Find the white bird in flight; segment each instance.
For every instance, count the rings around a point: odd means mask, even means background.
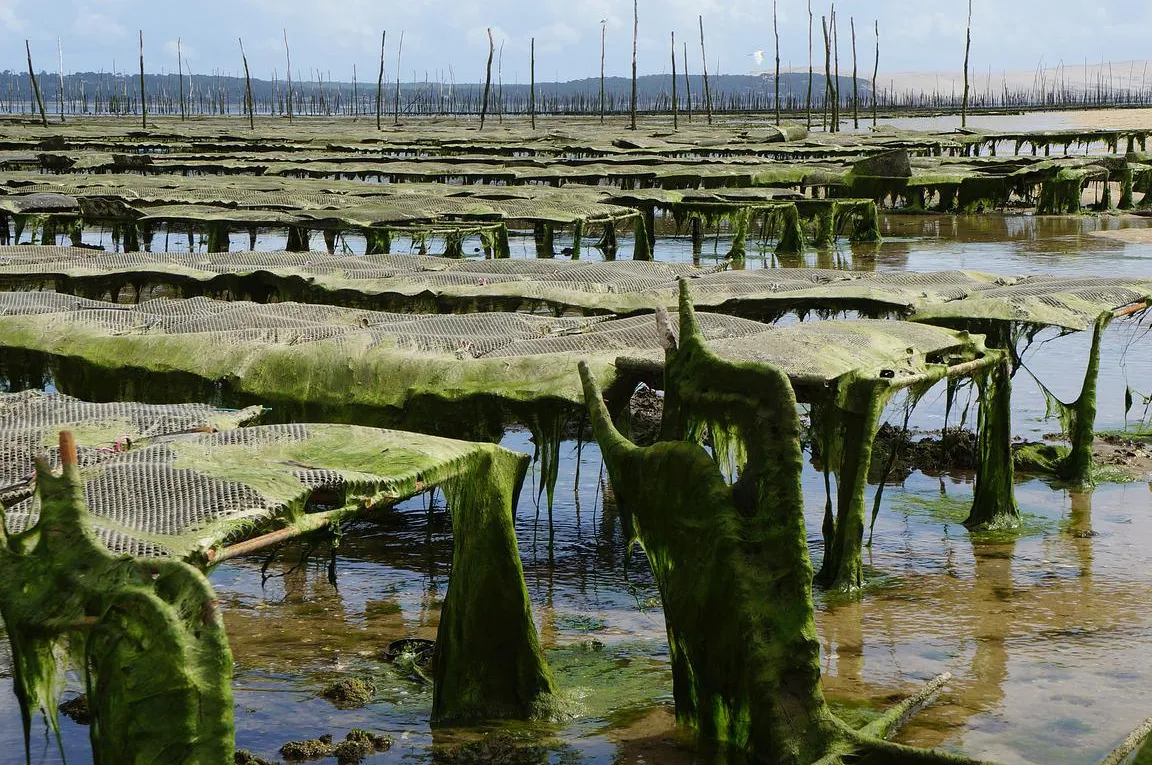
[[[763,50],[758,50],[751,53],[747,55],[753,58],[757,66],[761,66],[764,60],[765,54]]]

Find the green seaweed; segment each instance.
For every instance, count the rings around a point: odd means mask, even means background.
[[[0,527],[0,611],[8,630],[14,661],[15,687],[21,709],[27,755],[32,714],[39,709],[55,731],[60,677],[59,657],[64,656],[84,675],[91,714],[90,736],[94,763],[221,763],[233,757],[231,656],[213,592],[201,573],[186,564],[168,560],[138,560],[113,556],[93,537],[83,495],[83,484],[75,459],[74,441],[61,436],[63,475],[53,475],[43,459],[37,462],[38,524],[22,534],[10,536]]]
[[[1014,477],[1011,441],[1011,374],[1009,356],[1004,352],[1000,361],[991,367],[980,370],[975,377],[979,392],[979,405],[977,437],[978,466],[971,512],[963,524],[970,529],[1010,528],[1019,524],[1019,512],[1014,493]]]

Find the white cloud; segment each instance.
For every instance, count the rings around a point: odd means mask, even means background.
[[[80,9],[72,25],[72,32],[84,39],[98,39],[104,41],[125,39],[128,35],[127,29],[122,25],[106,15],[101,13],[85,9]]]
[[[17,9],[19,5],[19,0],[0,0],[0,28],[12,32],[20,32],[24,30],[26,26],[25,22],[17,14]]]

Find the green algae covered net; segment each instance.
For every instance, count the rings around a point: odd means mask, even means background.
[[[317,424],[264,426],[180,437],[117,453],[84,468],[81,475],[94,533],[111,551],[138,556],[171,557],[201,562],[212,559],[210,552],[263,530],[294,527],[309,528],[309,499],[318,494],[325,496],[325,506],[355,512],[377,505],[387,505],[466,474],[470,462],[496,447],[414,434],[353,426]],[[9,532],[18,533],[33,526],[40,513],[40,504],[30,497],[5,510]]]

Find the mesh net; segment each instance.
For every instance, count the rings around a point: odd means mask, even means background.
[[[1081,329],[1091,327],[1097,315],[1146,299],[1152,292],[1152,279],[1126,278],[1001,277],[957,270],[933,272],[871,272],[805,268],[738,271],[702,270],[688,264],[627,261],[585,263],[555,260],[460,260],[412,255],[333,256],[322,253],[252,252],[156,255],[145,253],[115,255],[74,248],[21,246],[0,248],[0,278],[12,283],[46,282],[60,276],[111,291],[113,283],[181,284],[192,281],[206,283],[224,274],[251,276],[263,285],[271,274],[291,298],[291,277],[303,277],[313,288],[307,295],[308,302],[341,302],[350,295],[369,296],[391,295],[399,303],[428,295],[447,300],[460,310],[471,310],[476,300],[509,298],[573,309],[620,314],[676,305],[677,279],[689,277],[697,306],[725,311],[752,308],[764,310],[823,308],[845,310],[865,306],[894,311],[919,311],[921,317],[992,318]]]
[[[308,502],[318,490],[333,496],[325,506],[357,506],[362,498],[393,502],[466,473],[470,457],[497,447],[396,431],[340,425],[296,425],[250,427],[211,434],[193,434],[118,453],[82,466],[86,497],[98,538],[113,551],[138,556],[185,557],[214,546],[251,536],[269,525],[289,526],[315,507]],[[33,525],[39,515],[35,496],[17,502],[5,511],[8,531],[17,533]]]
[[[80,462],[84,467],[108,460],[124,449],[147,442],[193,433],[236,428],[257,418],[263,412],[259,406],[240,410],[225,410],[202,404],[154,405],[127,402],[89,403],[57,392],[25,391],[0,394],[0,504],[7,504],[30,493],[34,456],[45,452],[55,464],[57,457],[56,437],[60,430],[69,429],[76,435]]]

